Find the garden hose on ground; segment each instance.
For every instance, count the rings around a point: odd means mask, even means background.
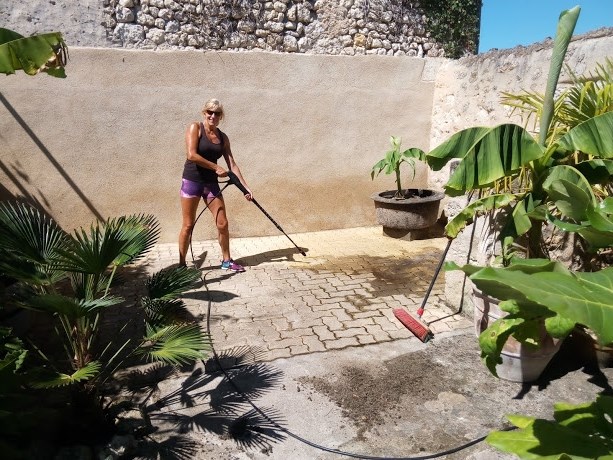
[[[256,405],[241,389],[233,380],[222,364],[213,344],[211,342],[211,349],[216,364],[230,384],[241,397],[259,414],[273,426],[281,432],[309,446],[319,450],[344,456],[367,460],[424,460],[437,458],[455,453],[479,443],[483,441],[487,435],[482,436],[454,448],[432,454],[407,457],[392,457],[372,456],[348,452],[324,446],[308,440],[296,434],[280,425]],[[208,271],[201,278],[207,292],[208,300],[206,328],[206,332],[210,337],[210,324],[212,301],[206,281],[206,276],[212,271]],[[512,428],[502,428],[502,430],[516,429]]]
[[[235,391],[259,414],[273,426],[281,432],[294,439],[309,446],[322,451],[349,457],[367,460],[423,460],[439,458],[443,456],[455,453],[479,443],[483,441],[487,435],[482,436],[454,448],[432,454],[407,457],[390,457],[374,456],[352,453],[324,446],[308,440],[282,426],[257,406],[241,389],[233,380],[222,364],[213,344],[211,342],[211,349],[216,364]],[[201,278],[207,292],[208,298],[206,329],[207,335],[211,336],[210,331],[210,320],[211,316],[212,300],[209,293],[206,277],[212,271],[207,271]],[[215,198],[221,195],[221,193],[228,185],[233,184],[238,186],[238,180],[233,173],[229,180],[223,187]],[[434,283],[442,264],[443,257],[432,281],[428,292],[424,300],[424,304]],[[287,236],[275,221],[263,210],[259,204],[255,203],[274,224]],[[190,250],[194,265],[196,261],[193,254],[192,241],[192,235],[190,232]],[[208,203],[195,220],[193,229],[200,216],[209,207]],[[303,255],[305,255],[303,251],[288,237],[290,240]],[[513,428],[503,428],[502,430],[515,429]],[[445,255],[449,247],[448,243],[445,253]],[[241,191],[244,189],[240,187]]]

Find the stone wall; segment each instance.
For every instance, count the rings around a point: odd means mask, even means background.
[[[409,4],[403,0],[370,1],[366,0],[273,0],[104,0],[106,19],[104,24],[113,43],[126,47],[173,49],[189,47],[213,50],[260,50],[281,52],[344,55],[365,54],[423,56],[440,56],[444,54],[439,45],[430,39],[425,27],[425,19],[417,1]]]
[[[9,0],[0,2],[0,23],[25,35],[58,30],[63,32],[69,46],[120,47],[146,49],[202,49],[206,50],[257,51],[342,55],[378,54],[423,57],[444,56],[443,48],[431,38],[425,26],[425,18],[418,1],[396,0],[229,0],[29,0],[25,1]]]

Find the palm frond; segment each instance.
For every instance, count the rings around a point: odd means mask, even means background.
[[[61,256],[57,261],[58,266],[68,271],[96,274],[103,274],[109,267],[122,265],[137,259],[153,246],[159,234],[159,226],[153,216],[125,216],[102,223],[98,222],[90,226],[89,233],[82,229],[76,231],[67,249],[59,251]]]
[[[161,270],[148,278],[146,285],[150,299],[164,299],[168,300],[177,298],[183,293],[192,288],[194,284],[200,277],[200,271],[196,269],[181,267],[170,267]]]
[[[107,273],[99,274],[95,274],[78,272],[74,273],[70,273],[70,279],[73,292],[75,297],[81,299],[90,298],[94,298],[104,292],[105,288],[110,283],[110,277]]]
[[[158,329],[148,328],[147,334],[140,348],[140,352],[144,354],[149,361],[159,361],[173,365],[180,365],[189,363],[197,359],[204,359],[206,355],[204,352],[209,350],[211,341],[209,336],[202,332],[198,325],[194,324],[184,324],[182,325],[173,325]]]
[[[152,299],[145,297],[141,300],[141,304],[145,312],[145,320],[146,324],[155,327],[184,321],[185,317],[187,313],[187,309],[183,301],[179,299]]]
[[[58,251],[60,256],[56,262],[58,267],[71,272],[79,272],[95,274],[102,274],[109,268],[111,264],[121,253],[125,244],[123,240],[118,236],[118,230],[104,231],[100,223],[96,223],[91,225],[88,233],[83,229],[76,230],[74,235],[66,249]]]
[[[118,235],[125,243],[122,252],[113,262],[114,265],[122,266],[135,261],[143,256],[152,248],[159,238],[160,228],[159,223],[153,215],[132,215],[130,216],[125,216],[110,220],[105,225],[105,229],[118,229]]]
[[[92,361],[70,375],[45,369],[39,369],[38,371],[34,371],[28,376],[32,378],[31,386],[34,388],[41,389],[55,388],[89,380],[96,376],[99,372],[101,365],[98,361]]]
[[[53,277],[51,264],[58,252],[66,247],[70,239],[68,234],[50,217],[39,210],[27,204],[20,202],[1,202],[0,207],[0,249],[5,253],[13,255],[12,259],[20,258],[23,262],[11,269],[10,264],[5,264],[3,271],[8,274],[12,272],[18,279],[29,273],[32,279],[43,278],[48,279]]]
[[[124,299],[117,296],[107,296],[103,298],[93,299],[81,299],[55,294],[44,294],[29,298],[26,302],[20,304],[25,308],[51,313],[56,313],[64,316],[71,320],[86,317],[95,313],[105,308],[121,303]]]

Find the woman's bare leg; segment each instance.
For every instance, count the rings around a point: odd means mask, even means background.
[[[179,265],[186,265],[186,257],[189,246],[191,236],[193,229],[200,197],[190,198],[181,197],[182,219],[182,225],[179,237]]]
[[[227,219],[225,207],[225,203],[222,197],[207,201],[209,202],[209,209],[211,212],[215,221],[218,232],[218,239],[222,254],[223,260],[227,260],[231,259],[230,252],[230,244],[228,220]]]

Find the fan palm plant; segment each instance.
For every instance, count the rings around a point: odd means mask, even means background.
[[[56,355],[47,337],[33,337],[28,343],[3,341],[11,346],[1,358],[16,371],[22,371],[20,385],[32,389],[50,389],[69,385],[102,411],[101,388],[121,366],[133,363],[136,358],[176,365],[185,364],[204,357],[210,343],[208,336],[195,324],[185,321],[179,313],[186,308],[179,297],[199,279],[199,271],[180,267],[165,269],[147,280],[147,294],[139,302],[144,320],[140,327],[143,336],[132,336],[117,342],[119,334],[116,330],[107,344],[103,342],[103,316],[111,307],[131,310],[122,297],[112,294],[118,269],[143,257],[158,240],[159,226],[155,218],[149,215],[131,215],[93,224],[88,230],[80,229],[71,234],[64,231],[49,217],[31,206],[21,203],[1,202],[0,207],[0,274],[12,283],[5,291],[5,304],[47,315],[62,345],[64,358]]]

